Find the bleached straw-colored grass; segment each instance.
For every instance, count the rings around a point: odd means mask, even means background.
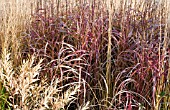
[[[52,110],[64,109],[65,106],[69,104],[69,102],[76,99],[77,98],[73,96],[77,94],[77,93],[79,89],[78,83],[73,84],[75,85],[70,86],[68,90],[66,91],[65,91],[64,95],[59,95],[63,87],[59,87],[58,83],[60,83],[62,79],[57,78],[52,80],[50,84],[47,83],[45,78],[40,80],[39,77],[39,73],[41,69],[41,62],[44,60],[40,60],[36,65],[35,62],[35,57],[33,56],[31,57],[27,60],[23,60],[22,64],[19,66],[17,70],[13,67],[11,56],[11,55],[7,50],[3,52],[2,57],[0,61],[0,78],[3,85],[9,93],[10,101],[10,106],[13,106],[14,109],[22,109],[26,110],[33,109],[54,109]],[[81,107],[78,107],[83,110],[87,110],[89,102],[87,104]]]
[[[21,52],[22,46],[21,41],[22,43],[22,37],[21,39],[22,34],[20,34],[26,30],[26,25],[28,25],[30,21],[31,6],[31,2],[33,2],[33,0],[28,0],[30,1],[24,0],[1,0],[0,5],[0,46],[2,50],[6,49],[11,51],[11,55],[13,58],[13,62],[17,65],[18,62],[19,64],[21,57]]]

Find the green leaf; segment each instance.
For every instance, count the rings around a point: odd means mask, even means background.
[[[165,91],[163,91],[158,95],[161,97],[165,96]]]

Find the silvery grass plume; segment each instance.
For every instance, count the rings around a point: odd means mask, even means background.
[[[27,107],[31,104],[30,100],[31,102],[30,98],[32,94],[31,95],[31,90],[37,86],[39,86],[36,84],[38,80],[39,82],[38,75],[39,77],[39,72],[41,68],[41,63],[43,60],[41,59],[37,65],[34,65],[34,63],[35,57],[33,56],[29,59],[28,60],[24,60],[21,66],[16,69],[17,68],[13,68],[12,60],[10,57],[10,53],[7,52],[7,50],[4,50],[2,54],[2,58],[0,61],[0,68],[1,66],[0,75],[1,80],[3,84],[3,85],[9,93],[10,97],[10,99],[11,103],[14,108],[25,109],[30,109]]]
[[[77,93],[80,88],[80,87],[79,83],[72,83],[72,85],[67,84],[66,86],[70,86],[68,90],[65,91],[63,95],[59,95],[62,89],[66,85],[60,86],[59,85],[62,81],[61,79],[57,78],[52,80],[50,84],[47,83],[47,78],[42,78],[40,81],[39,76],[40,70],[42,69],[41,64],[43,60],[41,58],[40,60],[36,65],[35,62],[36,57],[32,56],[28,59],[27,60],[23,60],[22,64],[17,68],[13,68],[12,60],[10,57],[10,53],[5,50],[4,49],[0,63],[0,78],[3,85],[9,93],[10,99],[10,106],[11,106],[15,109],[22,109],[26,110],[31,109],[39,109],[43,110],[48,109],[56,109],[56,110],[60,109],[64,109],[67,104],[68,106],[70,102],[76,100],[76,97],[74,97]],[[88,109],[89,101],[87,104],[79,108],[80,109],[84,110]]]

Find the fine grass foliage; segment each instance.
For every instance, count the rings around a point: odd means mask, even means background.
[[[128,110],[153,110],[170,109],[169,85],[170,75],[170,58],[169,25],[170,19],[169,8],[169,0],[64,0],[66,1],[58,0],[7,0],[3,0],[0,4],[0,81],[0,109],[50,109],[59,110],[63,109],[70,110],[104,110],[108,109],[121,110],[121,109]]]

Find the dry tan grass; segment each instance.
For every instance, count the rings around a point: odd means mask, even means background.
[[[23,44],[20,43],[22,42],[21,35],[22,37],[21,33],[25,31],[26,27],[27,24],[28,26],[30,19],[31,8],[30,5],[32,0],[27,1],[25,0],[1,0],[0,7],[0,21],[1,19],[0,26],[0,46],[3,52],[4,49],[10,50],[14,61],[12,62],[16,63],[16,65],[20,62],[21,56],[21,48]]]
[[[11,56],[8,52],[7,50],[2,53],[2,58],[0,61],[0,78],[3,85],[9,93],[11,105],[15,109],[22,109],[26,110],[33,109],[50,109],[57,110],[63,108],[64,110],[65,105],[68,105],[70,101],[74,100],[77,98],[73,96],[76,95],[79,89],[78,83],[73,84],[69,88],[63,95],[59,95],[62,87],[58,87],[58,82],[59,84],[62,80],[57,78],[52,80],[50,84],[46,83],[47,79],[39,79],[39,72],[41,69],[41,62],[44,60],[40,60],[39,63],[35,64],[35,57],[33,56],[31,57],[27,60],[23,60],[23,61],[20,67],[16,70],[13,66]],[[90,103],[88,103],[82,107],[78,107],[84,110],[88,109],[88,104]]]

